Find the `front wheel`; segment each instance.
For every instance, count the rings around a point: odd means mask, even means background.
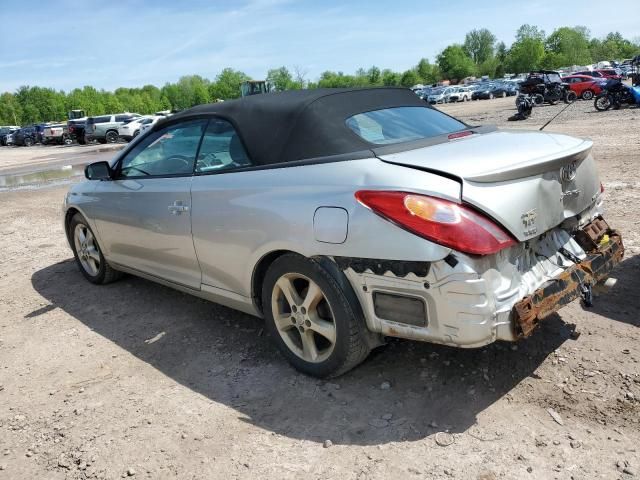
[[[564,102],[567,103],[567,104],[575,102],[577,99],[577,94],[573,91],[568,91],[565,96]]]
[[[28,137],[27,136],[24,140],[24,146],[29,147],[33,146],[34,142],[32,138]]]
[[[116,280],[122,276],[121,272],[114,269],[109,265],[104,257],[97,240],[86,220],[80,213],[76,213],[70,221],[69,226],[68,234],[76,262],[81,272],[90,283],[99,284],[106,284]]]
[[[597,96],[594,102],[594,107],[599,111],[605,111],[612,107],[612,102],[609,94],[602,94]]]
[[[353,368],[365,359],[370,351],[364,319],[354,294],[346,278],[338,278],[319,262],[296,254],[285,254],[274,261],[267,271],[262,290],[262,304],[267,330],[281,352],[294,367],[306,374],[318,377],[337,376]]]
[[[585,90],[582,94],[581,96],[583,100],[589,101],[589,100],[593,99],[594,95],[594,92],[590,90]]]
[[[536,94],[533,99],[535,105],[538,106],[542,105],[544,102],[544,96],[541,94]]]

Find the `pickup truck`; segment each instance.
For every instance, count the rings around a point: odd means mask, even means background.
[[[50,125],[45,127],[42,136],[42,144],[53,144],[55,143],[60,145],[64,144],[69,146],[72,142],[72,139],[69,134],[67,125],[60,124],[58,125]]]
[[[72,140],[76,140],[80,144],[85,144],[85,134],[86,118],[80,118],[76,119],[71,119],[67,121],[68,133]]]

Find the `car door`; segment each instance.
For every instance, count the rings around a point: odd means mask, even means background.
[[[254,226],[262,221],[256,216],[257,212],[245,206],[245,199],[250,198],[255,192],[256,172],[245,171],[253,165],[234,127],[227,120],[213,118],[210,121],[202,141],[196,164],[192,187],[192,222],[193,240],[202,271],[202,288],[212,287],[244,296],[250,295],[243,282],[250,256],[257,242],[262,241],[262,233]]]
[[[181,285],[196,289],[200,289],[201,275],[191,235],[191,196],[190,191],[196,155],[207,120],[178,121],[150,134],[126,153],[115,167],[114,180],[99,182],[94,193],[96,200],[91,208],[103,248],[110,261]]]

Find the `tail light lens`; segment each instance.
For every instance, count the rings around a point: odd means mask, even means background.
[[[517,243],[515,239],[492,221],[464,205],[433,197],[405,192],[364,190],[356,192],[355,196],[358,201],[382,217],[419,236],[439,244],[465,253],[479,255],[491,254]]]

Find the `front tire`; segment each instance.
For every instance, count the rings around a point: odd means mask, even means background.
[[[345,291],[351,288],[345,278],[343,283],[320,262],[292,253],[283,255],[274,261],[267,271],[262,290],[262,304],[267,329],[280,351],[295,368],[306,374],[318,377],[338,376],[353,368],[366,359],[371,349],[367,340],[366,326],[359,306],[352,291]]]
[[[76,262],[81,272],[89,282],[96,284],[106,284],[115,281],[121,277],[122,273],[112,268],[105,259],[97,240],[86,220],[80,213],[76,213],[69,223],[68,238],[69,238]]]
[[[26,137],[23,142],[24,146],[29,147],[33,146],[34,142],[30,137]]]

